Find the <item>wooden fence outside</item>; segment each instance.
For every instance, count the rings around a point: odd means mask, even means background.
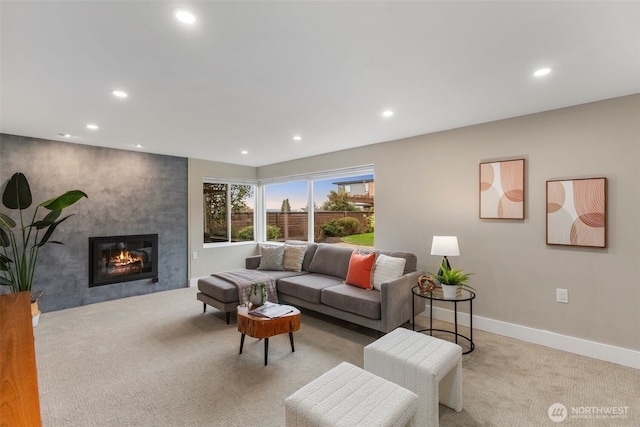
[[[273,225],[280,228],[280,237],[276,240],[308,240],[308,212],[267,212],[267,225]],[[314,226],[314,241],[320,241],[323,237],[321,225],[333,219],[338,219],[348,217],[355,218],[360,222],[363,232],[367,226],[366,216],[372,215],[372,212],[354,211],[315,211],[314,216],[315,225]],[[232,216],[232,222],[234,229],[238,230],[244,227],[253,225],[253,213],[234,213]]]

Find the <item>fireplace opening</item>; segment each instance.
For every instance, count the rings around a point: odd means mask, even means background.
[[[151,278],[154,282],[158,282],[158,234],[149,234],[147,235],[138,235],[95,237],[89,238],[89,287]]]

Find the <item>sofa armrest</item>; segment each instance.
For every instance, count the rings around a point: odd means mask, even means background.
[[[408,273],[395,280],[387,282],[381,284],[381,310],[382,332],[389,332],[405,323],[409,320],[412,320],[412,312],[413,296],[411,289],[417,285],[418,278],[424,273],[420,271]],[[424,306],[422,306],[422,310],[416,311],[416,315],[424,310]]]
[[[256,269],[260,266],[261,255],[256,255],[248,257],[245,260],[245,268],[248,269]]]

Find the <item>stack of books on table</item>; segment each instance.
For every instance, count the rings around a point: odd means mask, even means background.
[[[293,312],[293,307],[286,305],[282,305],[266,301],[264,305],[262,305],[247,312],[252,315],[268,318],[275,318],[280,317],[289,313]]]

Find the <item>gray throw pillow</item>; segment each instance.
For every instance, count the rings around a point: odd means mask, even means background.
[[[285,246],[267,245],[260,245],[261,255],[260,265],[258,266],[258,270],[263,270],[284,271],[283,262]]]

